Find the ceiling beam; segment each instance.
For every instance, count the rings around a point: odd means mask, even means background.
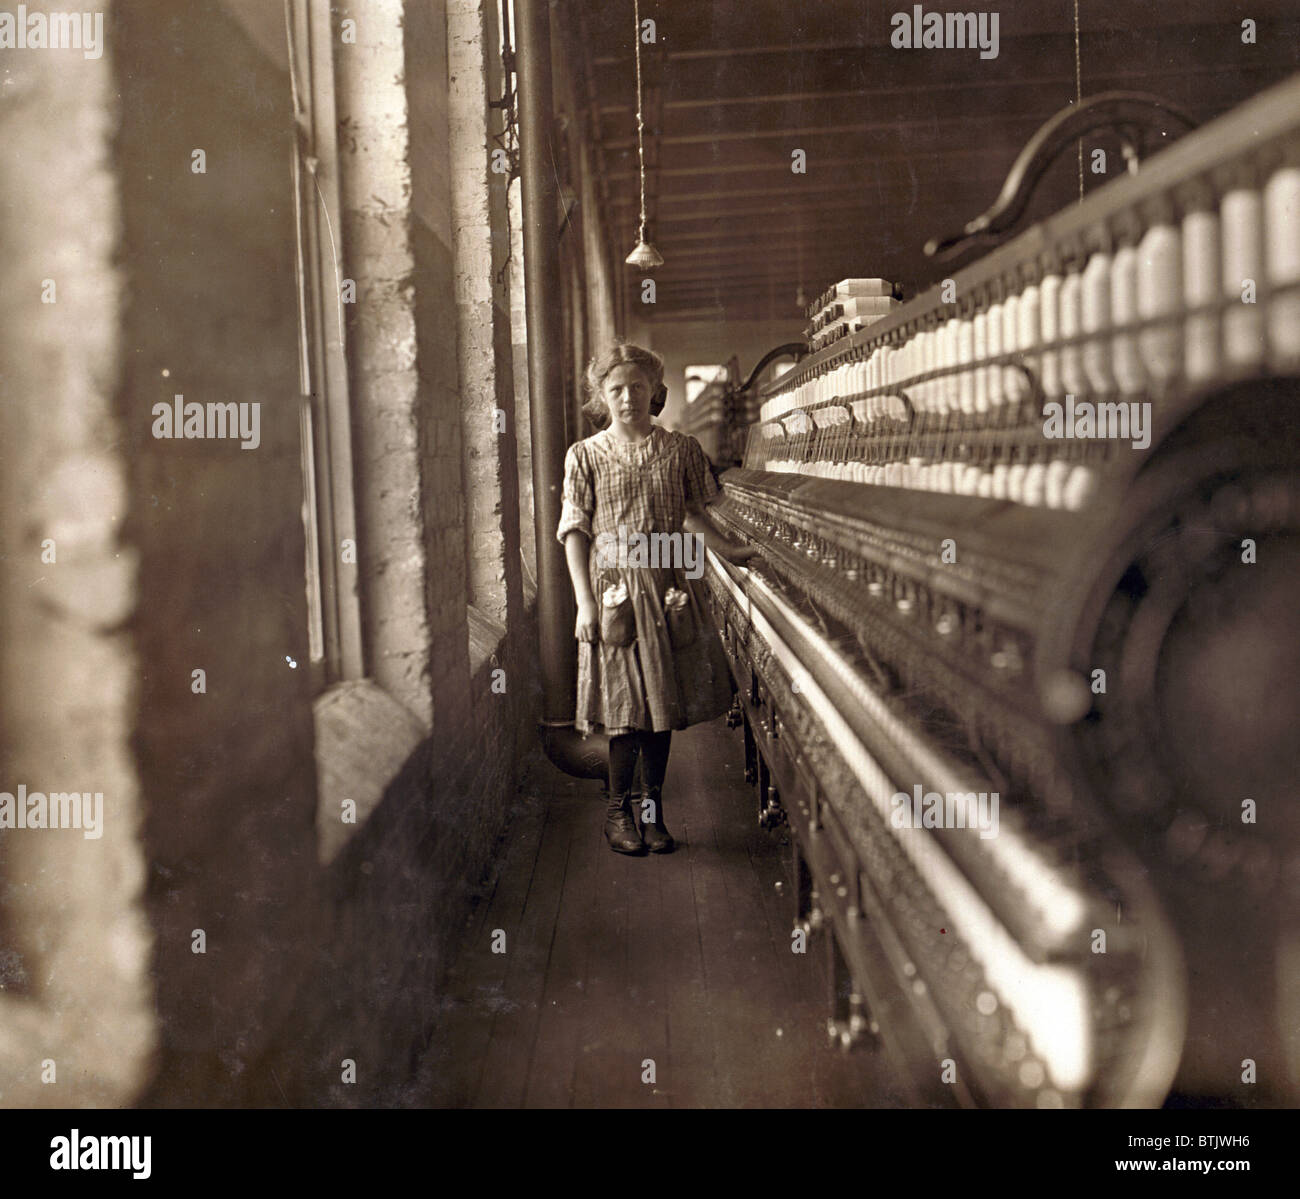
[[[891,87],[835,89],[815,92],[784,92],[737,96],[713,95],[666,101],[664,111],[713,110],[728,106],[747,106],[778,103],[824,102],[829,100],[858,98],[864,100],[902,95],[916,95],[917,86],[902,85]],[[1252,68],[1249,64],[1199,63],[1183,63],[1178,65],[1135,70],[1126,65],[1121,69],[1094,71],[1089,75],[1090,91],[1104,90],[1113,84],[1162,78],[1201,77],[1219,75],[1238,75],[1245,71],[1270,69],[1271,63],[1261,63]],[[924,85],[926,94],[977,91],[1004,91],[1010,89],[1038,89],[1061,85],[1063,76],[1059,73],[1032,77],[999,76],[987,79],[965,79],[931,82]],[[597,110],[600,117],[635,116],[635,103],[630,101],[601,104]]]
[[[711,322],[722,324],[770,323],[788,320],[784,313],[770,306],[751,306],[742,308],[720,305],[689,308],[657,314],[647,319],[653,324],[690,321],[695,322]],[[730,347],[719,347],[719,352],[730,353]],[[790,335],[797,336],[797,332]]]
[[[745,198],[788,197],[795,194],[790,187],[773,188],[738,188],[728,191],[666,193],[659,196],[660,205],[671,204],[726,203]],[[848,193],[860,194],[871,185],[863,180],[850,180],[845,182],[815,185],[798,182],[794,185],[799,196],[805,197],[816,195]],[[639,207],[639,198],[619,195],[610,201],[612,207]]]
[[[832,51],[861,51],[862,43],[849,41],[822,42],[772,44],[742,47],[719,47],[687,51],[671,51],[666,56],[668,62],[775,55],[785,56]],[[624,66],[633,55],[630,50],[626,55],[607,55],[594,58],[593,63],[598,66]]]
[[[779,262],[763,261],[759,270],[752,261],[748,266],[739,262],[727,265],[679,264],[679,269],[671,274],[655,274],[657,289],[667,294],[671,291],[716,283],[724,280],[733,281],[752,278],[766,278],[789,279],[796,288],[801,281],[806,286],[812,286],[821,281],[834,281],[829,277],[840,278],[855,275],[854,271],[846,268],[846,257],[842,255],[800,262],[794,259],[785,259]],[[639,287],[639,281],[630,286]]]
[[[831,99],[856,98],[867,98],[873,94],[869,89],[847,89],[819,92],[789,92],[747,96],[709,96],[696,99],[667,101],[664,105],[665,111],[678,111],[698,109],[714,110],[721,107],[754,105],[776,103],[824,102]],[[635,105],[614,103],[602,105],[599,110],[601,117],[635,112]]]
[[[753,263],[757,253],[766,261],[779,262],[785,255],[810,261],[824,253],[842,254],[845,229],[840,225],[823,229],[813,236],[797,234],[778,227],[769,227],[750,242],[728,242],[721,239],[697,241],[685,244],[670,243],[666,240],[657,240],[656,244],[664,254],[666,265],[659,272],[667,271],[674,262]]]
[[[763,304],[788,314],[792,320],[805,321],[804,312],[795,302],[800,288],[794,283],[777,281],[765,282],[761,284],[749,284],[739,283],[733,286],[713,289],[699,288],[664,297],[655,304],[640,305],[639,295],[631,300],[631,306],[635,308],[666,310],[670,308],[716,302],[723,304],[743,305],[750,302]],[[815,287],[804,285],[804,296],[810,303],[820,293]],[[827,279],[827,285],[834,280]]]
[[[869,133],[901,133],[914,129],[933,129],[934,121],[927,118],[913,121],[887,121],[842,125],[806,126],[771,129],[717,130],[695,134],[680,134],[661,137],[661,145],[713,144],[727,142],[829,136],[841,137]],[[1058,109],[1036,113],[1019,113],[1011,117],[995,114],[954,118],[949,123],[949,129],[966,126],[993,127],[1004,130],[1012,126],[1037,126],[1049,119]],[[636,149],[635,137],[605,140],[605,147],[612,150]]]
[[[810,300],[836,280],[848,277],[860,277],[860,272],[841,262],[831,268],[816,272],[805,272],[801,278],[793,269],[776,272],[753,271],[748,273],[700,275],[671,284],[665,280],[658,281],[656,288],[656,303],[681,302],[683,297],[716,292],[722,294],[742,288],[771,287],[778,293],[788,292],[792,300],[801,285],[808,294]],[[639,287],[633,284],[638,303],[640,295]]]
[[[674,283],[668,280],[656,279],[656,303],[663,303],[671,299],[715,291],[722,293],[739,288],[771,288],[778,292],[789,290],[791,298],[800,286],[800,280],[793,270],[782,273],[761,270],[762,264],[756,264],[748,271],[732,274],[703,274]],[[842,262],[837,270],[817,274],[805,273],[802,283],[812,298],[838,279],[858,276],[848,265]],[[634,284],[633,289],[639,291],[639,284]]]
[[[941,150],[924,150],[906,154],[890,155],[863,155],[841,158],[816,158],[815,165],[820,172],[830,169],[855,169],[869,173],[882,165],[913,163],[919,160],[947,160],[958,157],[985,157],[989,152],[988,146],[967,146]],[[741,174],[751,172],[777,172],[790,175],[790,162],[783,158],[777,158],[773,161],[749,161],[730,164],[716,163],[698,166],[673,168],[660,166],[657,173],[664,178],[687,178],[702,175]],[[637,179],[637,171],[621,170],[609,171],[607,177],[610,181]]]
[[[705,213],[695,213],[676,215],[663,215],[651,222],[656,228],[663,225],[677,225],[704,222],[733,226],[736,221],[757,216],[775,215],[793,219],[803,212],[816,214],[822,212],[869,213],[872,207],[879,202],[875,196],[851,203],[836,201],[801,206],[797,203],[751,207]]]
[[[1052,32],[1009,37],[1010,18],[1002,23],[999,58],[995,64],[979,63],[967,71],[953,55],[900,52],[886,45],[819,50],[790,49],[785,60],[769,64],[728,55],[711,70],[675,70],[667,74],[668,102],[706,101],[710,96],[740,99],[752,94],[802,93],[821,88],[837,92],[865,91],[878,98],[910,93],[920,99],[938,99],[951,91],[1016,88],[1031,79],[1034,87],[1059,90],[1062,104],[1074,94],[1075,46],[1067,18]],[[1156,29],[1111,28],[1083,33],[1078,51],[1085,93],[1099,91],[1098,82],[1121,73],[1131,79],[1192,77],[1206,71],[1225,74],[1233,70],[1251,70],[1272,57],[1272,71],[1277,73],[1277,58],[1240,44],[1239,22],[1219,20],[1218,27],[1223,37],[1221,53],[1207,53],[1207,28],[1179,21]],[[619,77],[630,61],[631,45],[627,58],[602,69],[599,93],[607,104],[614,97],[632,99],[632,91]],[[1300,23],[1291,15],[1269,24],[1267,37],[1276,45],[1295,45],[1300,38]],[[998,105],[1002,112],[1011,111],[1012,105]]]
[[[823,239],[845,234],[845,213],[881,216],[879,204],[873,196],[868,204],[848,207],[842,205],[795,211],[784,207],[771,210],[775,215],[786,219],[738,224],[727,212],[702,214],[695,218],[683,217],[682,221],[696,220],[711,222],[716,228],[689,229],[681,227],[681,221],[671,221],[669,227],[656,231],[656,244],[689,249],[692,243],[723,243],[761,241],[775,235],[784,238],[801,237],[803,241],[815,243]],[[982,204],[983,197],[963,192],[952,196],[935,196],[927,205],[926,217],[935,213],[941,218],[962,211],[968,220]],[[624,214],[612,227],[620,239],[636,229],[636,219],[630,214]]]
[[[809,261],[823,252],[841,254],[842,250],[835,237],[836,229],[827,230],[816,237],[800,237],[775,229],[768,229],[759,240],[764,261],[779,262],[787,257]],[[692,263],[753,263],[758,247],[746,242],[732,243],[718,241],[679,246],[669,246],[669,253],[665,253],[666,267],[659,268],[660,272],[668,270],[674,260]],[[669,243],[655,243],[661,247]]]
[[[718,245],[735,242],[747,245],[770,238],[775,230],[773,226],[767,225],[760,228],[747,228],[718,231],[675,232],[663,234],[656,242],[675,249],[688,243],[703,242]],[[839,232],[843,227],[843,221],[818,222],[810,220],[799,224],[798,229],[793,231],[805,241],[815,243],[823,237]],[[736,252],[742,252],[738,245]]]
[[[703,61],[772,55],[785,57],[814,53],[870,53],[907,58],[911,52],[900,52],[890,45],[892,29],[885,21],[867,22],[856,2],[838,17],[858,16],[862,21],[849,38],[803,42],[760,42],[739,46],[717,46],[668,51],[667,62]],[[1239,20],[1214,5],[1147,6],[1124,4],[1125,38],[1150,38],[1154,40],[1202,36],[1206,28],[1236,29]],[[1050,6],[1039,9],[1029,5],[1016,12],[1015,20],[1007,19],[999,29],[999,46],[1005,48],[1042,39],[1071,39],[1073,30],[1067,15]],[[1114,37],[1116,32],[1115,13],[1094,4],[1092,9],[1081,7],[1081,40]],[[752,28],[766,17],[769,24],[775,17],[784,29],[789,27],[788,13],[782,8],[749,4],[729,13],[725,8],[714,13]],[[1293,0],[1253,0],[1257,17],[1277,18],[1288,25],[1294,14]],[[625,67],[632,61],[632,46],[625,47],[621,20],[619,29],[604,31],[618,40],[619,52],[593,57],[593,65]],[[715,22],[712,34],[725,42],[728,29],[719,30]]]

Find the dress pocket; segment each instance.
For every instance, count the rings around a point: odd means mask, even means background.
[[[696,641],[697,631],[695,616],[687,594],[676,588],[670,588],[664,596],[663,605],[671,644],[675,650],[687,648]]]
[[[618,647],[631,646],[636,639],[636,626],[632,603],[625,584],[607,587],[602,597],[600,623],[600,639],[607,645]]]

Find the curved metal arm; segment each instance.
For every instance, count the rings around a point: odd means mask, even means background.
[[[810,351],[807,342],[788,342],[783,346],[777,346],[775,350],[769,350],[758,360],[758,364],[740,386],[740,391],[747,391],[754,386],[754,379],[763,374],[763,369],[769,363],[788,354],[797,362]]]
[[[942,261],[1005,235],[1020,220],[1041,177],[1062,151],[1083,136],[1101,128],[1114,130],[1123,138],[1125,155],[1131,165],[1143,154],[1155,134],[1166,137],[1172,128],[1176,136],[1195,128],[1196,123],[1179,108],[1147,93],[1115,91],[1099,94],[1061,109],[1038,129],[1015,160],[994,205],[966,224],[961,233],[929,241],[925,247],[926,255]]]
[[[753,369],[748,377],[741,386],[740,391],[748,391],[764,368],[775,359],[787,355],[793,356],[797,360],[808,353],[808,347],[806,342],[792,342],[778,346],[763,356]]]

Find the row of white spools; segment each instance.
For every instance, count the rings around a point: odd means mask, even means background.
[[[902,344],[877,344],[863,361],[844,361],[788,385],[761,405],[760,420],[768,423],[819,403],[881,391],[851,404],[855,421],[885,438],[897,437],[898,401],[881,389],[898,388],[921,414],[965,416],[968,425],[997,427],[1031,391],[1030,375],[1013,365],[988,362],[1010,354],[1036,377],[1045,399],[1143,397],[1155,400],[1171,384],[1197,386],[1267,365],[1287,368],[1300,359],[1300,225],[1300,155],[1295,146],[1262,187],[1246,183],[1229,186],[1213,208],[1207,187],[1177,215],[1171,200],[1149,204],[1145,228],[1126,230],[1117,219],[1112,248],[1094,250],[1080,266],[1049,272],[977,311],[916,331]],[[1066,507],[1082,506],[1095,484],[1094,470],[1084,464],[1055,462],[986,467],[913,458],[888,464],[789,461],[773,456],[766,468]],[[770,423],[762,428],[765,447],[788,430]],[[932,371],[952,372],[925,380]]]
[[[779,457],[778,448],[761,449],[764,470],[1010,501],[1037,506],[1078,510],[1085,506],[1096,490],[1099,476],[1095,466],[1061,457],[1050,461],[978,463],[950,460],[929,461],[913,454],[887,463],[846,460],[804,460]],[[905,405],[897,396],[880,395],[815,410],[792,412],[778,426],[774,421],[760,427],[762,442],[770,446],[779,427],[798,437],[820,429],[838,429],[843,434],[851,412],[857,426],[870,428],[888,420],[896,431],[908,417]],[[895,432],[880,438],[885,445],[906,445],[906,435]]]
[[[1000,464],[988,466],[956,462],[926,462],[917,457],[904,462],[873,464],[854,462],[794,462],[778,459],[767,459],[765,470],[967,496],[1007,500],[1028,505],[1077,510],[1085,507],[1096,491],[1099,477],[1095,467],[1058,458],[1050,462]]]

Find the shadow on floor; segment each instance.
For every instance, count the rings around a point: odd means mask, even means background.
[[[564,777],[546,764],[530,771],[498,863],[444,986],[436,1029],[421,1070],[423,1102],[435,1107],[870,1107],[902,1104],[880,1056],[868,1048],[847,1057],[828,1047],[825,1026],[828,1009],[825,934],[813,937],[805,954],[793,953],[789,832],[758,829],[752,789],[744,783],[740,737],[721,720],[676,734],[664,794],[665,820],[680,845],[673,854],[632,859],[610,853],[601,834],[603,815],[598,784]]]

